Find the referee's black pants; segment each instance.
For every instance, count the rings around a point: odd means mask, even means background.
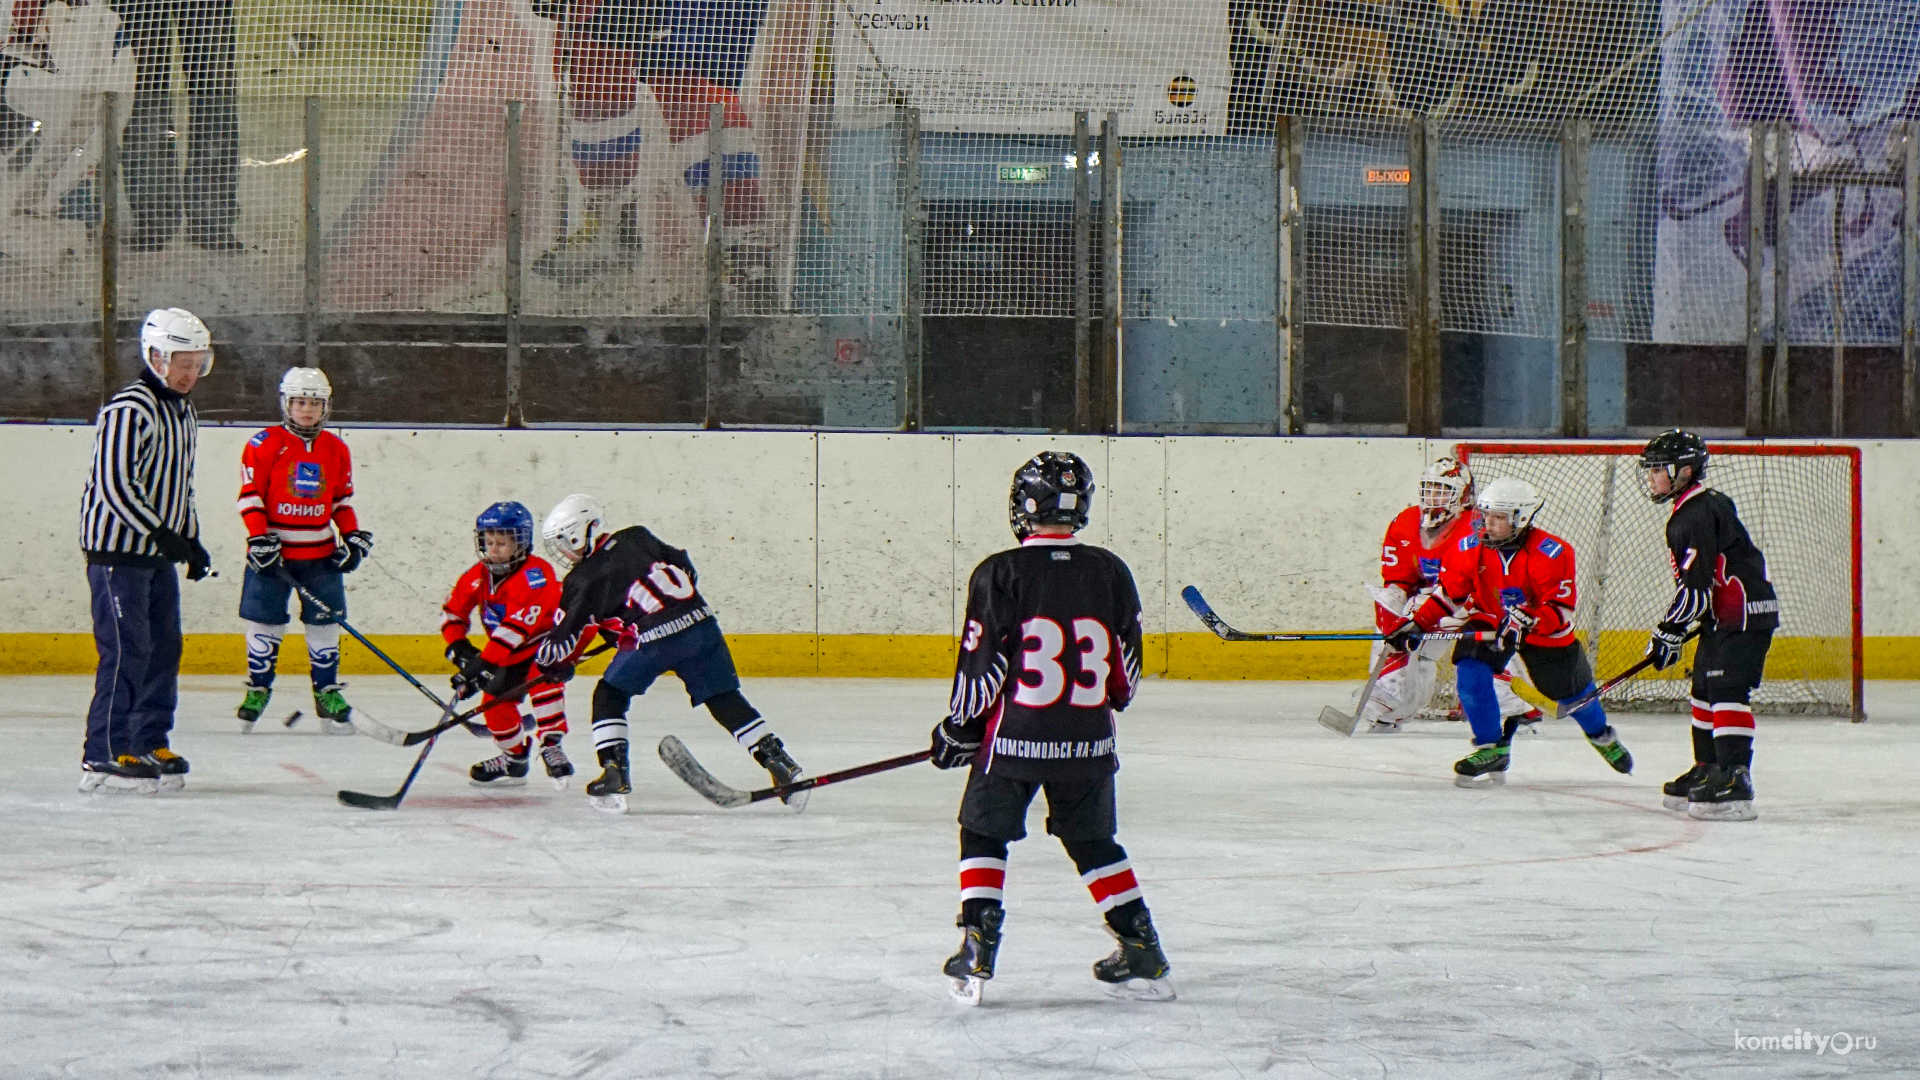
[[[177,701],[178,675],[182,652],[179,579],[174,566],[157,558],[113,565],[88,564],[87,571],[91,594],[94,637],[99,658],[94,696],[89,707],[83,761],[109,761],[121,755],[141,756],[168,745]]]

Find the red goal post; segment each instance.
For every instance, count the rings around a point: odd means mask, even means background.
[[[1780,599],[1781,623],[1770,652],[1763,684],[1752,699],[1758,712],[1863,717],[1862,522],[1861,455],[1858,447],[1740,442],[1711,443],[1705,483],[1730,495],[1766,561]],[[1674,588],[1664,530],[1668,507],[1647,498],[1637,466],[1641,443],[1549,442],[1461,442],[1453,452],[1470,467],[1476,486],[1500,476],[1515,476],[1530,482],[1546,500],[1535,524],[1569,541],[1575,549],[1580,596],[1575,625],[1602,680],[1642,657],[1648,633],[1672,599]],[[1681,665],[1629,681],[1605,699],[1610,706],[1629,711],[1684,711],[1693,654],[1690,646]]]

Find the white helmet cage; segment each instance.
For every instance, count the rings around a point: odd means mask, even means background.
[[[1457,517],[1467,506],[1472,493],[1472,479],[1470,471],[1465,464],[1450,457],[1442,457],[1431,464],[1424,470],[1420,479],[1419,500],[1422,527],[1429,530],[1435,529]]]
[[[317,368],[293,367],[284,374],[279,386],[279,400],[284,423],[291,430],[305,438],[311,438],[324,426],[330,416],[331,406],[331,385],[323,371]],[[289,406],[295,399],[316,399],[322,402],[322,412],[319,422],[310,426],[298,424],[293,420]]]
[[[150,311],[143,324],[141,332],[141,354],[143,362],[163,380],[168,376],[173,354],[183,352],[204,352],[199,374],[203,377],[211,371],[214,361],[210,331],[201,319],[184,308],[162,308]]]
[[[586,494],[572,494],[561,500],[545,517],[541,530],[543,544],[554,561],[570,568],[587,555],[599,537],[605,532],[604,511],[599,501]]]
[[[1481,535],[1483,540],[1489,542],[1486,532],[1487,517],[1496,514],[1505,515],[1512,525],[1511,536],[1499,542],[1506,545],[1515,542],[1530,528],[1544,501],[1535,488],[1527,482],[1516,477],[1500,477],[1487,484],[1478,494],[1475,504],[1482,515]]]

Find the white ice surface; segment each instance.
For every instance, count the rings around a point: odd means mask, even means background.
[[[957,943],[954,813],[962,776],[919,766],[818,791],[804,816],[767,804],[730,812],[705,804],[661,767],[650,747],[671,731],[729,783],[758,786],[765,775],[668,680],[636,705],[633,813],[610,818],[539,780],[511,794],[471,789],[463,773],[490,745],[463,735],[442,741],[406,806],[392,814],[340,807],[335,788],[392,792],[414,751],[316,733],[300,679],[290,677],[255,735],[234,730],[235,679],[188,678],[173,745],[194,762],[185,792],[156,798],[75,793],[88,678],[1,678],[0,1077],[628,1078],[633,1077],[1738,1077],[1920,1074],[1916,913],[1920,684],[1874,684],[1869,723],[1762,719],[1758,755],[1759,822],[1706,825],[1660,809],[1658,785],[1689,764],[1685,721],[1672,715],[1615,718],[1639,770],[1616,777],[1566,721],[1518,742],[1510,785],[1476,793],[1453,788],[1448,767],[1466,748],[1458,725],[1342,741],[1310,718],[1349,693],[1344,685],[1150,682],[1122,723],[1121,830],[1174,965],[1176,1003],[1117,1003],[1102,996],[1087,968],[1112,947],[1068,861],[1035,818],[1011,859],[1006,940],[985,1008],[954,1007],[937,969]],[[807,768],[819,772],[919,749],[946,696],[933,681],[753,680],[746,689]],[[396,678],[358,678],[349,695],[391,725],[425,727],[433,712]],[[1740,1036],[1845,1033],[1878,1043],[1849,1053],[1735,1049]],[[586,776],[594,755],[583,731],[567,747]],[[291,732],[277,723],[294,706],[310,715]],[[571,696],[576,724],[585,715],[585,679]]]

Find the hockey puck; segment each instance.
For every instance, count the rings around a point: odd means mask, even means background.
[[[299,710],[294,710],[287,718],[284,722],[284,727],[291,728],[304,716],[303,712]]]

